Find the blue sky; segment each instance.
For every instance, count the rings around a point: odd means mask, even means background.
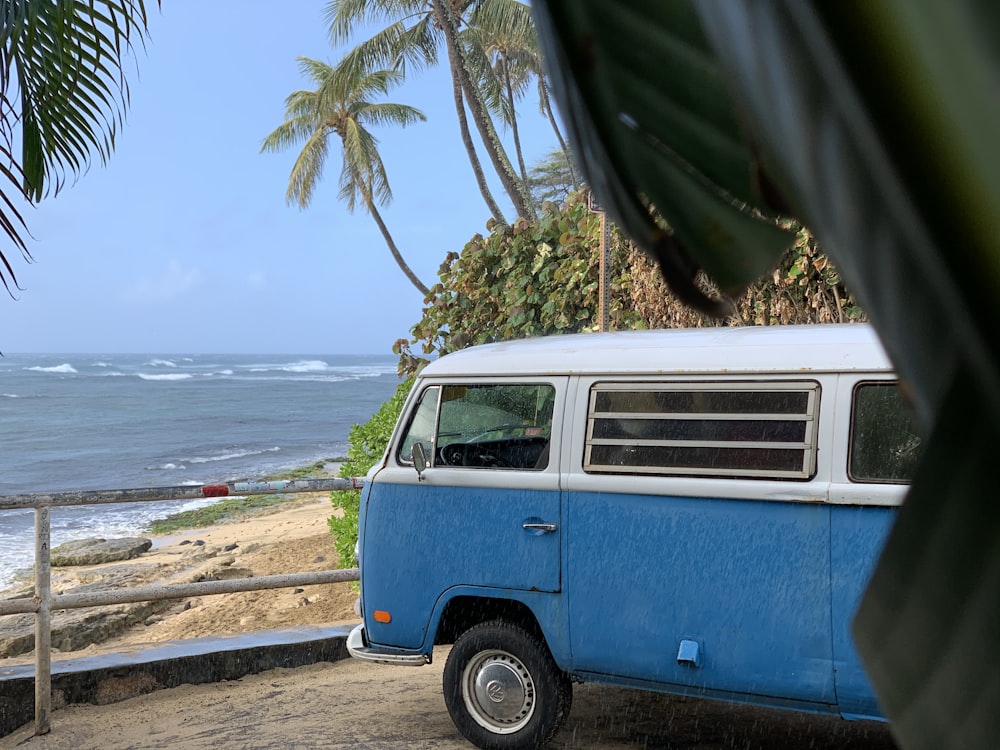
[[[323,21],[324,0],[300,0],[281,4],[227,0],[171,0],[151,13],[149,42],[131,67],[131,107],[108,164],[96,160],[77,182],[25,212],[34,262],[27,265],[10,252],[22,290],[16,300],[0,296],[0,352],[274,353],[384,353],[420,319],[421,296],[396,267],[372,218],[361,210],[352,215],[336,200],[340,150],[331,151],[324,179],[307,211],[286,205],[284,195],[296,151],[261,155],[261,140],[284,120],[284,98],[309,83],[298,74],[297,55],[335,62],[340,54],[330,46]],[[423,109],[429,121],[405,129],[376,131],[395,196],[382,215],[415,273],[430,287],[446,252],[459,251],[476,232],[484,233],[488,215],[460,141],[446,69],[424,72],[391,92],[390,99]],[[521,103],[526,156],[531,164],[557,145],[552,131],[529,97]],[[497,200],[504,196],[494,179]]]

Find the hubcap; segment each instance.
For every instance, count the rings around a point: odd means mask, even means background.
[[[464,670],[462,684],[463,698],[470,714],[479,725],[492,732],[500,734],[510,734],[523,728],[532,717],[535,707],[535,689],[530,673],[521,661],[508,652],[497,650],[482,651],[471,659]]]

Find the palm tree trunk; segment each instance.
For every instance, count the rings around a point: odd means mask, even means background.
[[[566,159],[571,181],[575,188],[580,188],[579,178],[577,177],[571,155],[554,114],[552,108],[547,85],[542,74],[539,73],[538,81],[539,83],[539,93],[542,106],[547,116],[562,151]]]
[[[460,81],[465,98],[486,150],[496,171],[518,214],[524,218],[533,219],[535,215],[532,201],[523,184],[516,175],[483,104],[478,91],[473,84],[465,64],[464,55],[457,37],[457,19],[449,0],[432,0],[432,7],[445,37],[452,75]]]
[[[502,73],[506,96],[507,101],[510,112],[512,135],[522,183],[528,185],[528,177],[519,135],[518,125],[513,92],[510,75],[507,56],[504,53],[501,58]]]
[[[469,130],[461,84],[453,77],[453,95],[460,127],[460,131],[463,143],[466,149],[480,191],[495,221],[504,226],[509,225],[500,208],[493,197],[488,185]]]
[[[398,249],[390,233],[376,207],[373,201],[369,196],[366,200],[366,205],[369,212],[377,224],[390,251],[397,264],[413,285],[423,294],[425,298],[430,295],[430,291],[419,279],[405,261]]]

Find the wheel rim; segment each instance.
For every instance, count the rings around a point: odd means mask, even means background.
[[[509,734],[519,731],[529,722],[535,712],[535,686],[529,670],[520,660],[510,653],[500,650],[487,650],[476,654],[466,665],[462,679],[462,692],[465,705],[472,718],[482,727],[496,734]]]

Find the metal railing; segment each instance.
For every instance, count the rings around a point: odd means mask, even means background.
[[[298,586],[357,581],[359,576],[357,568],[188,583],[146,586],[114,590],[108,589],[76,594],[51,595],[51,579],[50,508],[57,507],[134,502],[142,502],[361,489],[364,483],[362,478],[330,478],[269,481],[244,481],[219,484],[0,496],[0,511],[33,508],[35,512],[34,596],[0,600],[0,616],[31,613],[35,614],[35,735],[50,732],[51,696],[51,615],[53,610],[69,609]]]

